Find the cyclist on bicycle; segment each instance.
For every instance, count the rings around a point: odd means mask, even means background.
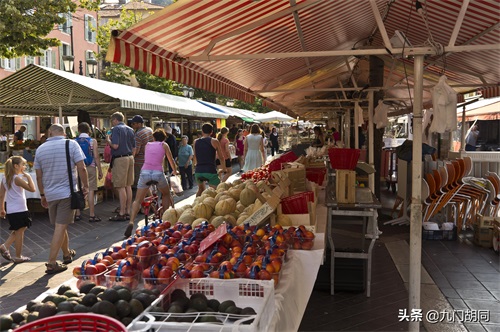
[[[141,170],[137,188],[136,196],[131,208],[130,221],[124,235],[128,238],[132,233],[135,219],[141,206],[141,204],[148,192],[150,183],[157,183],[157,188],[162,194],[162,206],[164,210],[170,207],[174,207],[174,202],[170,192],[170,187],[165,176],[163,168],[164,157],[166,157],[172,169],[172,175],[177,174],[176,165],[169,147],[164,141],[166,137],[165,131],[160,127],[154,131],[153,135],[154,141],[146,143],[145,150],[145,159],[144,164]]]

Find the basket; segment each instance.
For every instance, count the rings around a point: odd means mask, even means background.
[[[308,202],[314,202],[314,191],[307,191],[284,198],[281,200],[282,210],[282,214],[305,214],[309,213],[308,208]]]
[[[52,316],[19,326],[15,331],[45,332],[46,331],[56,332],[63,331],[79,331],[126,332],[127,328],[119,321],[113,318],[101,315],[90,313],[76,313],[70,314]]]
[[[274,160],[270,162],[269,167],[269,172],[277,171],[282,169],[282,165],[283,163],[292,162],[298,159],[297,155],[292,151],[290,151],[281,155],[281,156]]]
[[[268,331],[275,310],[274,285],[274,280],[231,279],[225,280],[206,278],[202,279],[176,279],[162,294],[159,298],[155,301],[127,327],[129,331],[145,331],[151,329],[155,331],[236,331]],[[222,302],[226,300],[233,300],[238,307],[252,307],[257,315],[238,315],[223,313],[210,313],[220,320],[223,324],[197,323],[177,322],[176,319],[181,318],[184,322],[187,318],[194,320],[204,313],[178,313],[154,312],[150,309],[160,306],[168,307],[170,300],[170,294],[176,289],[182,289],[188,298],[195,293],[202,293],[209,299],[216,299]]]
[[[360,149],[336,148],[329,148],[328,151],[330,163],[333,169],[348,170],[353,170],[355,169],[360,156]]]
[[[322,186],[324,181],[327,170],[323,167],[321,168],[306,168],[306,176],[307,180],[315,183],[319,185],[320,186]]]

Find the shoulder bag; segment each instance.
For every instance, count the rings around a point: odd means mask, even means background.
[[[70,187],[71,197],[71,209],[77,210],[81,210],[85,208],[86,202],[85,203],[85,198],[81,189],[81,187],[79,191],[74,191],[73,180],[70,164],[69,145],[69,140],[66,140],[66,153],[67,167]]]

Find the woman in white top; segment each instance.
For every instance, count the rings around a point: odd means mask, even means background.
[[[244,159],[245,161],[244,166],[244,170],[247,171],[257,168],[261,167],[264,163],[266,159],[263,140],[259,126],[257,124],[253,124],[250,131],[250,134],[246,136],[244,143]]]
[[[5,175],[0,184],[0,217],[8,219],[10,226],[11,233],[5,243],[0,246],[0,253],[2,257],[17,264],[25,262],[30,260],[30,258],[22,255],[22,250],[24,237],[24,233],[27,227],[31,226],[31,219],[27,207],[25,191],[35,192],[35,185],[30,175],[25,173],[26,165],[26,160],[19,156],[13,156],[6,161],[5,166]],[[16,257],[12,258],[9,249],[14,242],[15,244]],[[7,204],[7,211],[5,210],[4,205],[5,200]]]

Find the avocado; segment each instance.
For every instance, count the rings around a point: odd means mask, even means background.
[[[141,292],[140,293],[151,295],[154,295],[153,291],[148,289],[143,289],[139,291]]]
[[[121,320],[122,323],[126,326],[128,326],[133,320],[133,318],[129,317],[123,317]]]
[[[63,301],[57,305],[57,312],[66,311],[72,313],[74,310],[74,305],[68,301]]]
[[[41,306],[39,310],[39,314],[38,317],[41,318],[49,317],[55,315],[57,312],[57,308],[55,303],[51,301],[48,301]]]
[[[170,305],[167,311],[169,313],[183,313],[184,311],[183,307],[176,303],[174,303]]]
[[[45,303],[49,301],[53,301],[53,298],[57,295],[47,295],[42,301],[42,303]]]
[[[194,300],[192,296],[191,298],[191,306],[195,309],[202,312],[206,310],[207,308],[207,301],[202,298],[204,297],[195,297]]]
[[[225,313],[229,314],[233,314],[236,315],[240,314],[241,310],[241,309],[235,306],[231,306],[226,308]]]
[[[27,303],[26,307],[29,312],[30,312],[34,311],[32,310],[35,305],[37,305],[41,304],[41,302],[33,300],[32,300]]]
[[[192,301],[197,298],[201,298],[202,299],[206,302],[208,301],[207,297],[202,293],[195,293],[191,295],[190,300]]]
[[[187,298],[186,293],[181,289],[174,289],[170,295],[170,301],[173,302],[177,301],[180,298]]]
[[[67,297],[67,298],[78,297],[79,297],[79,294],[76,292],[72,290],[69,290],[67,291],[63,294],[61,294]]]
[[[223,302],[222,302],[219,307],[219,312],[225,313],[227,309],[228,308],[232,306],[236,306],[235,302],[231,300],[227,300]]]
[[[218,311],[220,304],[220,302],[216,299],[211,299],[207,301],[207,303],[208,307],[209,307],[215,311]]]
[[[9,315],[4,315],[0,316],[0,331],[5,331],[10,330],[14,322],[12,317]]]
[[[130,303],[124,300],[118,300],[115,304],[117,316],[121,318],[128,316],[131,312],[131,308]]]
[[[99,313],[99,307],[101,303],[100,301],[98,302],[97,302],[91,307],[89,312],[91,312],[97,314]]]
[[[90,312],[90,308],[82,304],[77,304],[74,308],[74,313],[86,313]]]
[[[89,283],[82,285],[79,290],[81,291],[79,292],[86,294],[90,292],[96,285],[95,283]]]
[[[117,293],[119,297],[119,299],[127,301],[127,302],[131,300],[132,296],[131,297],[131,292],[126,288],[122,287],[122,288],[117,290]]]
[[[66,296],[62,295],[55,295],[52,300],[52,301],[56,306],[60,303],[68,300],[68,298]]]
[[[114,304],[109,301],[104,300],[102,301],[101,301],[99,306],[98,309],[98,313],[101,314],[114,318],[117,317],[117,313]]]
[[[156,288],[155,288],[151,290],[154,296],[159,297],[161,293],[160,289]]]
[[[110,288],[112,289],[106,289],[101,295],[100,293],[102,300],[103,300],[110,301],[108,302],[114,303],[118,301],[120,299],[119,296],[118,292],[114,289]]]
[[[71,314],[73,312],[67,311],[60,311],[55,314],[56,316],[59,315]]]
[[[22,321],[25,320],[26,316],[21,313],[17,312],[14,312],[10,314],[10,315],[14,323],[18,324]],[[0,329],[0,330],[4,330],[2,329]]]
[[[67,285],[61,285],[57,291],[57,294],[60,295],[64,295],[64,293],[71,290],[71,287]]]
[[[199,322],[208,322],[210,323],[219,322],[217,318],[213,315],[204,315],[200,317]]]
[[[94,304],[98,302],[97,296],[95,294],[89,293],[82,298],[82,299],[81,303],[86,306],[90,307],[94,305]]]
[[[150,312],[165,312],[163,308],[160,306],[154,306],[150,308]]]
[[[39,312],[40,308],[45,304],[43,303],[38,303],[40,304],[36,304],[32,307],[32,311],[35,312]]]
[[[246,307],[242,309],[240,314],[243,315],[256,315],[256,313],[254,309],[250,307]]]
[[[39,313],[37,312],[31,312],[28,316],[26,320],[28,324],[29,323],[32,322],[38,319],[39,317]]]
[[[185,298],[179,298],[175,301],[171,302],[171,304],[173,304],[175,303],[179,305],[183,308],[184,311],[189,307],[191,306],[191,302],[188,298],[184,297]]]
[[[136,317],[144,311],[144,308],[142,304],[139,300],[135,299],[133,299],[129,301],[129,303],[131,308],[130,317],[134,318]]]
[[[113,289],[117,291],[121,290],[122,289],[127,289],[127,290],[129,289],[124,286],[120,285],[115,285],[111,287]]]
[[[135,298],[137,300],[141,302],[144,308],[145,308],[149,307],[152,302],[153,302],[148,294],[143,293],[139,293]]]
[[[107,288],[103,286],[96,286],[92,288],[89,292],[90,293],[97,295],[105,291]]]

